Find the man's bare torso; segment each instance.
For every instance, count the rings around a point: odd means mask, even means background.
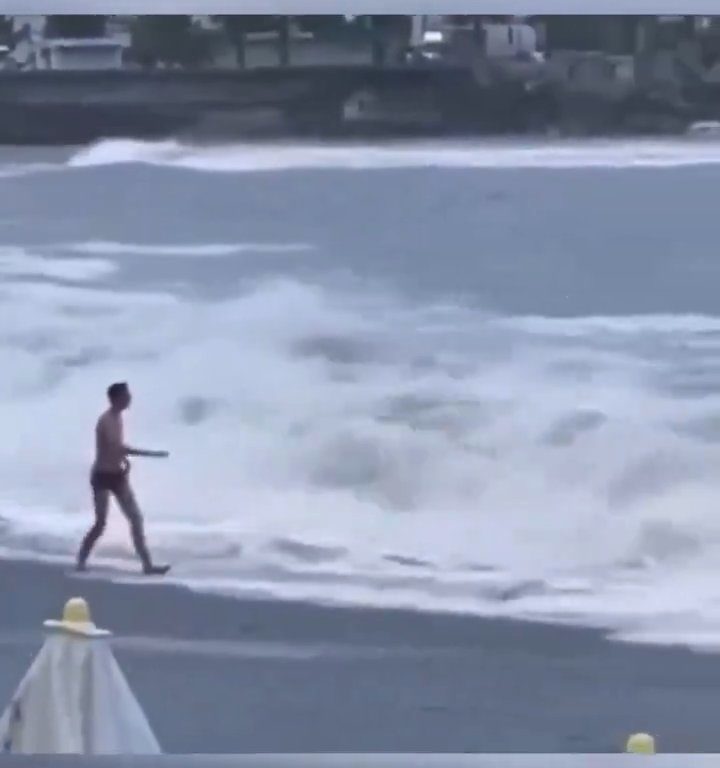
[[[96,446],[95,460],[93,466],[93,471],[106,472],[123,472],[126,467],[126,458],[123,437],[123,426],[122,415],[111,409],[109,409],[99,417],[95,430]]]

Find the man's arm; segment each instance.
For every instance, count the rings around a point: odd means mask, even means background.
[[[114,445],[118,452],[125,457],[131,456],[138,457],[167,458],[169,454],[165,451],[159,451],[140,449],[126,445],[123,440],[123,431],[121,422],[109,419],[103,425],[107,441]]]
[[[149,450],[134,448],[124,445],[122,447],[125,456],[161,458],[166,458],[170,455],[167,451],[153,450]]]

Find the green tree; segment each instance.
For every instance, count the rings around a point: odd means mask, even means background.
[[[412,22],[412,17],[407,15],[373,15],[361,17],[364,23],[371,31],[373,63],[377,66],[382,66],[388,63],[388,54],[393,44],[402,40],[405,44],[409,41]]]
[[[45,26],[45,35],[50,38],[94,38],[103,37],[106,32],[106,16],[102,15],[51,15],[46,17]]]
[[[342,38],[346,32],[349,25],[345,16],[325,14],[326,15],[303,15],[294,17],[296,25],[303,31],[311,33],[316,37],[320,39],[335,39]]]
[[[246,66],[247,52],[247,36],[252,33],[269,32],[277,34],[278,38],[278,54],[280,62],[284,66],[290,63],[290,24],[293,17],[278,15],[222,15],[217,17],[221,22],[228,38],[235,47],[238,66],[242,67]]]
[[[207,62],[211,54],[211,36],[204,30],[194,24],[191,17],[186,15],[165,15],[161,16],[138,16],[132,25],[131,34],[132,41],[131,50],[134,59],[146,65],[161,63],[185,66],[197,66]]]
[[[279,32],[279,58],[281,66],[289,66],[290,62],[290,54],[291,30],[292,16],[278,16]]]
[[[214,17],[221,23],[227,38],[235,48],[237,65],[244,68],[247,62],[247,35],[256,32],[265,32],[274,31],[277,25],[276,16],[272,15],[247,15],[235,14],[233,15],[222,15]]]
[[[0,45],[11,47],[13,46],[13,19],[9,16],[0,16]]]

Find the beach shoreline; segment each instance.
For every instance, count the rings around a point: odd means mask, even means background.
[[[515,621],[373,609],[349,609],[206,595],[161,582],[145,586],[74,577],[59,566],[19,561],[1,561],[0,576],[4,584],[0,608],[5,621],[0,638],[0,695],[6,703],[42,640],[42,620],[58,615],[66,598],[80,594],[89,600],[95,622],[113,630],[116,653],[166,753],[336,752],[620,752],[628,733],[644,730],[656,735],[663,752],[720,752],[720,738],[714,720],[716,658],[684,649],[628,645],[611,642],[599,631]]]

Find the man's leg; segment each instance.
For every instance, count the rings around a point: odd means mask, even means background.
[[[93,548],[103,533],[106,525],[109,505],[109,493],[106,489],[102,488],[93,487],[93,494],[95,518],[95,522],[83,539],[77,558],[77,564],[78,570],[84,570],[86,566],[87,560]]]
[[[117,499],[122,511],[129,523],[133,542],[136,552],[142,563],[144,572],[150,574],[159,574],[166,573],[169,568],[162,566],[155,567],[152,563],[151,557],[146,544],[144,531],[143,518],[129,482],[127,478],[117,492]]]

